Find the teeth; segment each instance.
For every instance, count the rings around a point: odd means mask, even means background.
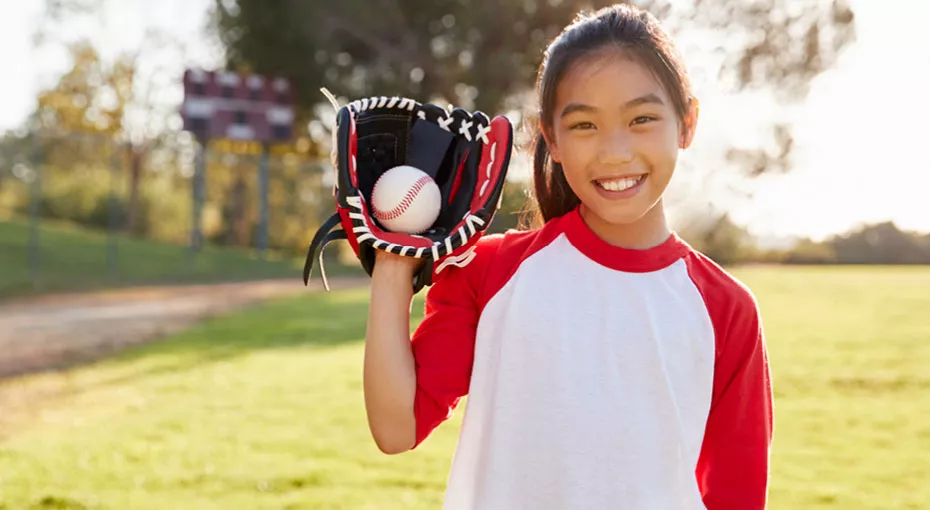
[[[622,191],[630,188],[636,185],[640,181],[642,177],[633,178],[632,176],[627,178],[597,181],[598,185],[607,190],[612,191]]]

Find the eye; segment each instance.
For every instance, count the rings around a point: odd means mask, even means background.
[[[635,125],[657,120],[655,117],[649,116],[639,116],[633,120],[632,124]]]
[[[570,130],[582,130],[593,129],[594,127],[593,123],[584,121],[578,122],[571,125],[569,127]]]

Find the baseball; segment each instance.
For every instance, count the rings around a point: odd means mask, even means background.
[[[413,166],[401,165],[386,171],[376,182],[373,188],[371,202],[373,215],[388,231],[412,234],[422,233],[431,227],[438,217],[441,206],[441,194],[437,185],[429,175]]]

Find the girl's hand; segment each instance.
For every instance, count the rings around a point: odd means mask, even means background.
[[[419,258],[402,256],[390,253],[380,250],[376,250],[375,257],[375,263],[372,277],[374,277],[379,273],[386,274],[393,277],[404,277],[409,281],[420,267],[424,264],[424,260]]]

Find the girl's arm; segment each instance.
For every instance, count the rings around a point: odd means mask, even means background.
[[[417,378],[410,338],[410,312],[413,295],[411,281],[420,260],[390,254],[377,250],[370,291],[370,303],[367,327],[363,370],[365,402],[370,430],[379,449],[385,453],[394,454],[409,450],[415,445],[416,425],[414,410]]]
[[[415,448],[430,435],[433,430],[450,417],[462,397],[468,392],[474,358],[475,339],[482,300],[482,290],[487,280],[488,268],[503,237],[497,235],[483,237],[475,246],[475,258],[465,267],[450,266],[435,275],[425,297],[424,316],[411,338],[410,332],[410,312],[412,300],[412,278],[420,262],[404,257],[378,252],[372,278],[370,306],[364,365],[364,391],[370,429],[379,448],[386,453],[399,453]]]
[[[743,298],[726,313],[727,318],[719,323],[724,340],[717,361],[712,404],[706,427],[703,447],[697,467],[697,474],[708,510],[736,508],[748,510],[763,510],[767,504],[770,456],[773,433],[773,393],[768,354],[760,316],[753,298],[743,293]]]

